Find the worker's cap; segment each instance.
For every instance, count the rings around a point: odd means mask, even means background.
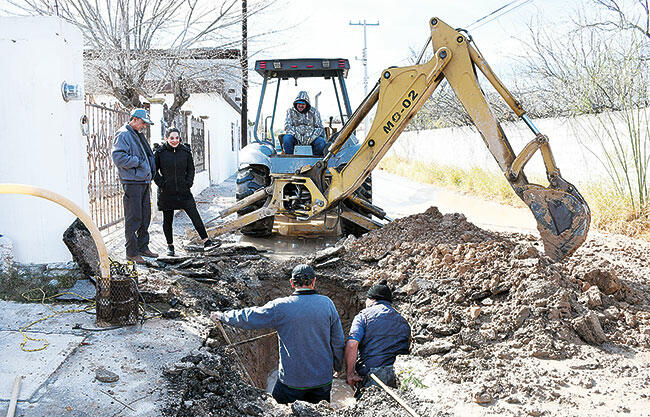
[[[300,264],[293,268],[292,274],[292,278],[294,281],[294,283],[310,283],[315,277],[315,273],[314,269],[310,266],[306,264]]]
[[[155,124],[150,120],[149,112],[146,110],[142,108],[135,108],[131,113],[131,118],[136,117],[141,119],[146,123],[150,125],[151,125]]]
[[[387,281],[383,279],[380,283],[373,286],[369,289],[366,296],[370,299],[377,300],[384,300],[392,303],[392,292],[387,285]]]

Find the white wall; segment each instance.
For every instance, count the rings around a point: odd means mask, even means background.
[[[79,30],[55,17],[17,17],[13,18],[0,18],[0,54],[2,61],[0,68],[0,123],[2,130],[0,137],[0,183],[21,183],[42,187],[63,195],[87,211],[89,207],[86,143],[81,133],[79,121],[84,112],[83,101],[64,102],[60,88],[64,81],[83,87],[82,36]],[[65,209],[51,202],[32,196],[0,195],[0,232],[14,241],[15,260],[22,263],[43,263],[67,261],[71,259],[70,253],[62,242],[62,233],[76,218]]]
[[[570,182],[599,181],[608,178],[607,173],[598,158],[604,159],[605,155],[598,141],[594,138],[594,134],[605,135],[596,116],[581,116],[573,119],[560,118],[533,120],[536,127],[548,137],[556,163],[565,179]],[[501,172],[498,165],[488,150],[477,130],[472,126],[458,128],[448,128],[427,130],[419,132],[412,131],[403,133],[393,147],[388,155],[396,155],[409,159],[463,167],[477,166],[484,169]],[[535,137],[523,122],[501,124],[516,155],[520,152],[527,143]],[[541,155],[538,151],[525,168],[527,174],[545,177],[545,171]],[[622,123],[618,131],[625,132],[626,128]]]
[[[210,168],[196,174],[192,191],[195,195],[212,184],[217,184],[224,181],[236,172],[238,165],[238,159],[240,143],[240,114],[218,94],[193,94],[181,109],[185,111],[191,111],[193,117],[208,116],[204,121],[206,134],[206,155],[208,151],[208,133],[209,135],[209,160]],[[231,126],[234,122],[235,147],[233,152],[231,144]],[[167,103],[173,103],[173,96],[166,94],[165,99]],[[156,141],[152,134],[152,143]],[[156,129],[157,134],[160,129]]]

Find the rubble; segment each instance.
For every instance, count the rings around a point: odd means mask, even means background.
[[[99,255],[94,241],[89,231],[80,219],[77,218],[63,233],[63,241],[68,248],[73,258],[85,276],[89,278],[99,276]]]
[[[212,310],[257,305],[286,293],[290,270],[297,262],[307,262],[317,267],[317,289],[335,300],[346,332],[353,317],[362,307],[368,287],[385,278],[394,288],[395,306],[413,327],[412,357],[421,359],[445,371],[444,381],[464,387],[467,402],[489,407],[505,403],[528,415],[548,415],[545,404],[560,403],[574,407],[572,400],[557,391],[566,383],[559,375],[545,374],[531,364],[535,361],[576,360],[597,345],[602,355],[599,372],[618,372],[606,358],[609,351],[616,352],[634,347],[646,353],[650,348],[650,287],[644,277],[650,272],[647,253],[632,246],[611,248],[589,240],[573,257],[555,264],[541,252],[541,245],[533,236],[489,232],[476,227],[459,214],[442,215],[435,207],[426,212],[403,218],[358,238],[349,237],[307,259],[272,260],[250,247],[224,245],[211,253],[173,263],[159,260],[165,274],[175,277],[166,290],[159,290],[160,295],[179,300],[179,308],[206,315]],[[171,364],[166,376],[186,388],[172,415],[296,415],[373,416],[404,415],[380,390],[369,389],[353,407],[335,411],[327,406],[301,403],[292,407],[278,406],[267,394],[244,383],[229,353],[222,351],[224,342],[213,334],[207,337],[203,355],[213,355],[212,362],[203,357],[194,366]],[[445,407],[417,395],[415,390],[400,392],[421,415],[444,415]],[[596,389],[600,383],[594,378],[578,374],[574,384],[585,389]],[[211,274],[211,282],[201,282],[197,271]],[[634,262],[621,262],[631,254]],[[630,377],[635,379],[640,371],[633,370]],[[277,349],[271,342],[264,349]],[[570,372],[590,372],[587,368]]]
[[[102,367],[100,367],[95,370],[95,376],[96,380],[97,380],[104,383],[113,383],[118,381],[119,379],[119,375]]]

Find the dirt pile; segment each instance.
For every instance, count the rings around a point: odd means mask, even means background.
[[[554,263],[536,249],[536,238],[512,234],[493,234],[477,228],[459,214],[442,215],[435,207],[423,213],[404,218],[354,240],[345,240],[346,260],[354,265],[355,275],[367,286],[385,278],[396,287],[396,306],[412,326],[414,341],[412,353],[425,357],[433,356],[449,373],[453,382],[490,379],[489,369],[498,369],[514,358],[564,359],[576,355],[585,344],[650,348],[650,303],[647,285],[632,271],[605,259],[577,254],[565,263]],[[508,390],[501,386],[497,389],[476,393],[476,402],[490,402]]]
[[[362,305],[367,287],[385,278],[395,289],[395,305],[413,327],[412,358],[437,365],[445,371],[444,383],[457,383],[475,404],[525,404],[533,415],[544,408],[540,401],[580,408],[571,397],[557,394],[567,383],[590,389],[596,384],[584,371],[639,379],[645,370],[638,367],[618,368],[616,355],[650,347],[650,293],[648,252],[633,245],[606,246],[590,240],[572,257],[559,264],[540,253],[541,243],[530,235],[492,233],[476,227],[459,214],[442,215],[435,207],[423,213],[403,218],[357,239],[350,237],[308,259],[273,260],[249,249],[227,247],[182,265],[165,266],[165,272],[176,271],[179,275],[165,292],[188,310],[204,315],[209,311],[257,305],[290,292],[287,281],[294,264],[307,261],[313,264],[318,273],[318,290],[334,299],[347,333],[349,324]],[[184,359],[185,365],[171,364],[167,376],[178,395],[168,410],[170,415],[359,416],[407,415],[380,390],[369,390],[360,402],[348,409],[336,411],[324,405],[296,404],[290,407],[276,405],[269,395],[245,383],[234,357],[208,336],[205,350]],[[423,415],[444,415],[445,408],[408,390],[400,394]],[[598,360],[563,371],[538,369],[539,359],[591,360],[594,351],[598,351]],[[268,356],[278,345],[269,339],[263,348],[252,344],[245,363],[263,351]],[[257,365],[258,380],[264,377],[274,359]],[[254,336],[241,333],[236,340]]]

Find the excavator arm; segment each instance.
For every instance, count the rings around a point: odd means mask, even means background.
[[[562,178],[554,160],[547,137],[540,133],[527,116],[523,108],[498,79],[476,48],[471,43],[471,37],[451,27],[436,17],[429,20],[431,32],[430,42],[434,52],[433,57],[426,63],[386,69],[381,75],[380,80],[343,127],[322,160],[311,166],[302,167],[295,175],[278,175],[264,192],[259,192],[239,204],[244,205],[266,197],[267,201],[263,208],[247,215],[249,221],[287,211],[283,192],[290,183],[304,188],[311,197],[310,202],[292,213],[299,218],[308,219],[337,207],[345,200],[355,202],[353,193],[363,182],[389,150],[410,121],[443,80],[447,80],[479,131],[483,140],[515,192],[529,207],[537,221],[546,254],[554,260],[560,260],[574,252],[585,241],[590,221],[590,209],[575,187]],[[536,136],[518,155],[514,152],[498,122],[494,116],[478,83],[476,68],[480,70],[517,115],[521,117]],[[341,167],[329,167],[327,162],[339,152],[346,141],[376,104],[377,109],[373,123],[361,147],[347,164]],[[549,182],[548,187],[529,183],[523,171],[526,164],[537,151],[541,151]],[[377,227],[372,220],[348,210],[340,214],[368,228]],[[381,210],[365,207],[376,215]],[[223,215],[231,214],[235,210],[224,210]],[[238,226],[234,223],[229,230]]]

